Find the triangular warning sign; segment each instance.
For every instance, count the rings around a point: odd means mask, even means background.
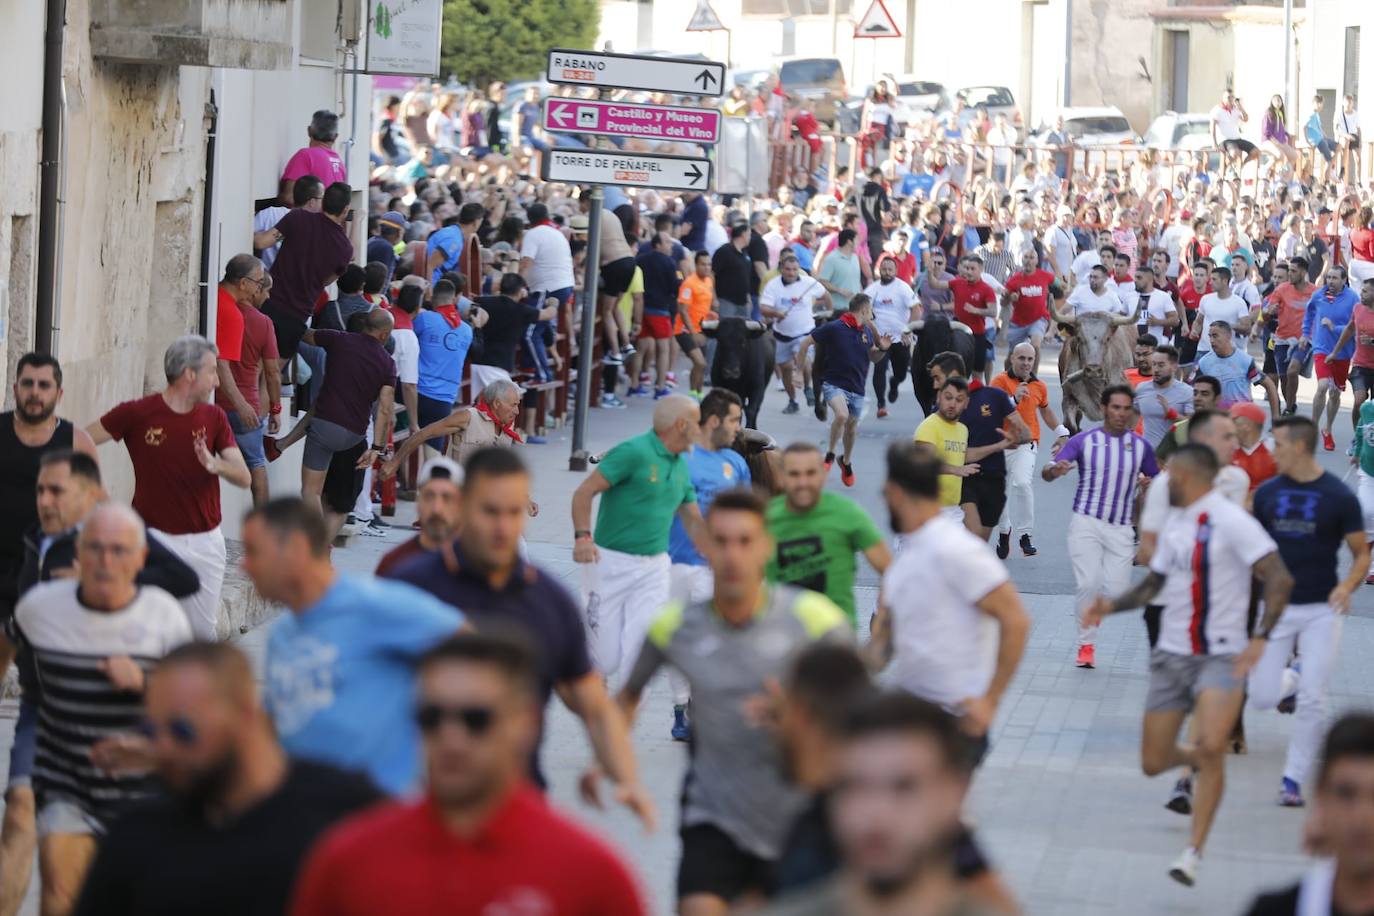
[[[856,25],[854,36],[858,38],[894,38],[901,37],[901,33],[882,0],[873,0],[864,16]]]
[[[698,0],[698,5],[686,29],[688,31],[703,31],[726,30],[718,15],[710,5],[710,0]]]

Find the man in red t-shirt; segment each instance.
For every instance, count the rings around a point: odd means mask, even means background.
[[[1035,350],[1035,366],[1039,365],[1041,343],[1049,325],[1048,296],[1054,276],[1051,272],[1040,268],[1037,254],[1033,248],[1028,248],[1020,254],[1020,269],[1009,276],[1006,285],[1006,300],[1010,307],[1010,319],[1006,327],[1006,333],[1009,352],[1023,341],[1031,343]]]
[[[950,280],[948,285],[953,298],[955,318],[970,328],[974,336],[974,355],[972,369],[973,376],[980,376],[987,366],[989,345],[984,336],[988,317],[995,318],[997,307],[997,293],[982,278],[983,261],[975,255],[966,255],[959,263],[959,276]]]
[[[305,863],[298,881],[290,916],[373,916],[380,913],[440,913],[456,916],[522,912],[640,916],[648,910],[630,870],[605,843],[564,816],[528,782],[529,758],[538,741],[541,720],[535,660],[526,644],[501,635],[462,633],[429,651],[419,664],[416,710],[429,784],[425,798],[382,805],[342,822],[323,838]]]
[[[1288,260],[1288,282],[1280,283],[1269,295],[1266,311],[1278,320],[1271,337],[1275,368],[1284,403],[1283,415],[1292,415],[1297,409],[1297,389],[1302,359],[1292,359],[1298,355],[1297,344],[1302,335],[1302,324],[1315,288],[1308,278],[1308,260],[1300,255],[1296,255]]]
[[[274,435],[280,428],[280,363],[273,323],[258,310],[268,297],[272,283],[271,275],[262,271],[260,262],[250,255],[239,255],[229,261],[220,288],[220,310],[217,322],[218,368],[219,380],[215,401],[225,412],[252,479],[251,489],[255,506],[265,505],[269,498],[266,457],[263,444],[264,430]],[[242,258],[250,259],[258,276],[248,275],[234,283],[230,280],[250,265],[237,262]],[[226,305],[226,287],[248,296],[231,301],[232,315]],[[237,318],[238,346],[232,350],[233,338],[225,332]],[[263,406],[261,390],[266,387],[268,404]]]
[[[1184,318],[1177,333],[1180,363],[1185,369],[1196,362],[1198,338],[1191,336],[1191,329],[1194,324],[1201,299],[1214,291],[1209,277],[1213,265],[1210,260],[1204,258],[1195,263],[1191,268],[1189,278],[1183,278],[1181,274],[1178,286],[1178,299],[1184,310]]]
[[[201,590],[181,601],[197,639],[216,640],[220,592],[225,568],[225,545],[221,531],[220,478],[243,489],[250,485],[250,475],[223,410],[209,401],[218,382],[215,345],[195,334],[175,339],[163,356],[167,386],[163,391],[119,404],[86,428],[96,445],[113,440],[124,442],[136,473],[133,506],[150,529],[199,575]]]

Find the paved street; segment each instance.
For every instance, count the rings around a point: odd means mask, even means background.
[[[1087,672],[1072,667],[1075,626],[1070,610],[1073,582],[1063,544],[1074,480],[1036,484],[1036,541],[1041,554],[1026,560],[1014,549],[1009,565],[1034,620],[1027,656],[993,727],[993,750],[976,779],[971,811],[991,855],[1032,914],[1226,914],[1239,912],[1256,890],[1292,880],[1305,864],[1297,849],[1304,814],[1274,805],[1283,748],[1293,720],[1271,713],[1247,713],[1250,756],[1228,758],[1229,786],[1196,889],[1183,889],[1165,876],[1168,865],[1186,843],[1187,820],[1163,809],[1170,779],[1147,780],[1138,769],[1138,736],[1146,686],[1146,641],[1138,617],[1123,614],[1104,625],[1098,646],[1098,669]],[[647,697],[634,733],[641,770],[659,805],[661,829],[648,837],[620,810],[598,816],[575,799],[577,775],[589,759],[586,742],[571,716],[560,708],[552,713],[544,757],[556,800],[612,839],[632,859],[657,902],[656,912],[669,912],[677,857],[675,813],[686,748],[668,740],[671,708],[666,682],[661,677]],[[576,588],[576,571],[570,553],[568,498],[579,477],[566,471],[570,428],[554,432],[548,445],[523,450],[536,472],[535,495],[543,510],[529,530],[533,558]],[[920,414],[907,387],[889,419],[866,419],[855,465],[859,480],[850,494],[886,525],[879,489],[885,440],[912,433]],[[1347,626],[1333,685],[1335,709],[1368,704],[1374,673],[1360,663],[1374,648],[1374,589],[1365,589]],[[627,411],[594,411],[589,443],[598,452],[647,427],[651,402],[634,400]],[[784,396],[770,391],[760,423],[783,443],[800,438],[823,440],[825,429],[808,414],[783,417]],[[347,569],[370,570],[380,554],[403,536],[398,532],[385,539],[362,539],[335,557]],[[1338,425],[1339,452],[1325,460],[1329,469],[1344,475],[1349,426],[1344,412]],[[876,598],[876,577],[868,569],[859,579],[860,618],[866,618]],[[261,628],[242,639],[257,654],[264,640]],[[413,504],[402,503],[398,524],[412,519]],[[14,709],[7,704],[4,732],[6,745]],[[26,912],[36,913],[36,885]],[[1051,381],[1052,398],[1057,411],[1057,386]]]

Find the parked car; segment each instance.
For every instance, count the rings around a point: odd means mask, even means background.
[[[960,117],[961,125],[967,125],[974,117],[978,109],[986,110],[989,118],[994,120],[998,114],[1005,114],[1012,125],[1019,129],[1023,127],[1022,115],[1016,105],[1014,97],[1009,88],[1000,86],[972,86],[959,89],[955,94],[955,98],[963,101],[966,106]]]
[[[1211,147],[1210,126],[1210,117],[1208,113],[1179,113],[1168,110],[1152,121],[1142,140],[1143,145],[1152,149],[1194,151]]]
[[[772,74],[772,70],[766,68],[762,69],[739,69],[727,71],[726,81],[727,89],[737,85],[742,87],[751,93],[757,90],[767,79]]]
[[[899,104],[899,113],[898,121],[905,124],[923,120],[949,107],[949,98],[945,87],[942,83],[918,79],[915,75],[908,74],[889,79],[889,84]]]
[[[1109,147],[1135,144],[1139,139],[1132,129],[1129,122],[1119,108],[1108,106],[1104,107],[1078,107],[1062,109],[1057,116],[1063,118],[1065,132],[1077,147]],[[1053,122],[1047,122],[1036,131],[1031,140],[1034,145],[1046,145],[1044,138],[1051,132]]]
[[[842,63],[837,57],[795,57],[781,59],[775,67],[780,85],[787,92],[794,92],[805,101],[814,116],[822,123],[836,123],[848,96],[848,92]]]

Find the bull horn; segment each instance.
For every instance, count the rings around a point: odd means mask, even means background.
[[[973,336],[972,328],[963,322],[951,320],[949,323],[951,330],[959,331]]]
[[[1078,320],[1076,315],[1063,313],[1059,312],[1052,301],[1049,304],[1049,311],[1052,319],[1059,324],[1068,325],[1076,325]]]
[[[703,332],[708,329],[714,330],[718,328],[720,322],[716,319],[709,319],[701,321],[700,327]]]
[[[739,435],[742,443],[749,448],[759,451],[768,451],[777,449],[777,442],[770,434],[753,429],[740,429]]]
[[[1132,314],[1127,316],[1114,315],[1110,318],[1112,326],[1121,326],[1137,324],[1140,316],[1142,303],[1138,301],[1135,309]]]
[[[907,330],[913,332],[919,332],[923,330],[925,323],[925,319],[919,319],[914,321],[909,322],[907,326]]]
[[[757,332],[763,329],[763,326],[761,322],[753,320],[746,320],[744,325],[747,331],[753,332]]]

